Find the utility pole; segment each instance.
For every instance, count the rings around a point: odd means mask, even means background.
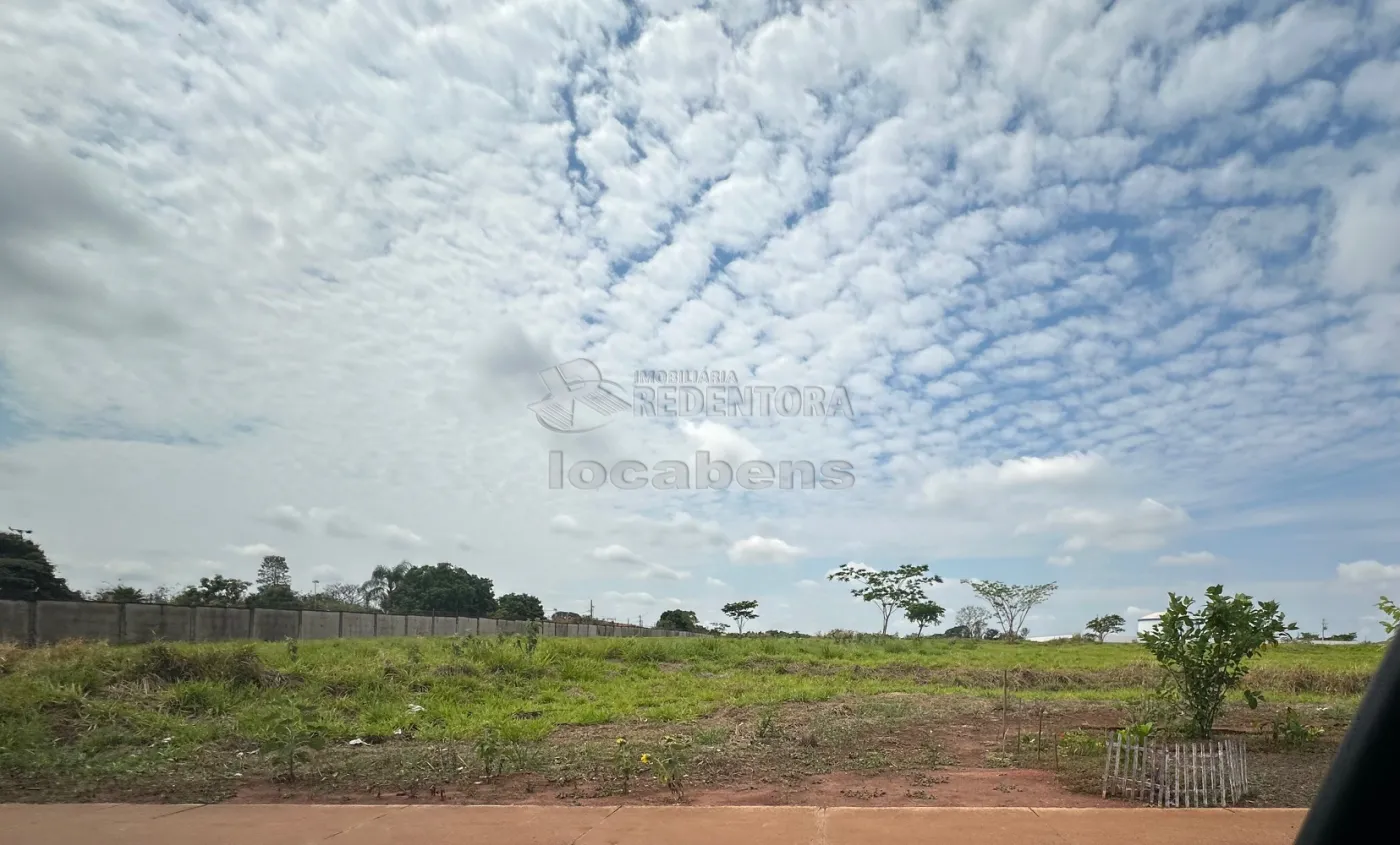
[[[594,602],[590,598],[588,615],[591,621],[594,615]]]

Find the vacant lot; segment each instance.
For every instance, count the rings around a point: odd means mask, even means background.
[[[69,643],[31,650],[0,646],[0,800],[120,799],[135,800],[305,799],[590,802],[628,793],[634,801],[670,800],[674,795],[656,785],[661,760],[673,760],[686,800],[714,803],[891,803],[1067,805],[1096,804],[1097,741],[1111,728],[1160,717],[1149,695],[1160,673],[1140,646],[1107,644],[1016,644],[945,640],[707,639],[545,639],[515,637],[339,640],[295,643],[133,646]],[[1275,648],[1257,662],[1249,681],[1267,700],[1257,712],[1234,704],[1222,727],[1249,734],[1259,804],[1293,806],[1307,803],[1383,650],[1379,645],[1332,647],[1293,645]],[[1323,730],[1310,738],[1297,729],[1275,740],[1291,706],[1296,724]]]

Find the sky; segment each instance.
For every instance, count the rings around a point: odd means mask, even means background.
[[[1375,602],[1400,582],[1400,0],[1358,3],[1099,0],[944,2],[266,2],[8,0],[0,6],[0,523],[30,530],[74,587],[181,585],[215,573],[251,579],[263,554],[285,554],[297,588],[364,580],[376,564],[451,562],[555,608],[649,621],[676,606],[715,622],[725,601],[758,599],[758,628],[879,630],[879,613],[826,575],[848,561],[880,569],[923,563],[945,580],[929,594],[950,613],[974,599],[963,578],[1059,585],[1027,623],[1033,635],[1069,634],[1100,613],[1136,617],[1213,584],[1277,602],[1303,628],[1381,638]],[[551,431],[529,407],[556,394],[540,372],[583,357],[631,401],[636,370],[732,372],[736,386],[845,391],[850,414],[599,414],[590,432]],[[550,462],[691,461],[698,450],[724,462],[847,461],[855,484],[841,489],[587,489],[550,483]]]

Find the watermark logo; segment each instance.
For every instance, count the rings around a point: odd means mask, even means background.
[[[819,465],[807,460],[771,462],[756,460],[746,461],[735,467],[722,460],[711,460],[709,451],[696,451],[693,465],[677,460],[663,460],[651,466],[636,460],[621,460],[609,467],[598,461],[588,460],[573,462],[566,470],[563,452],[555,450],[549,453],[549,489],[597,490],[608,484],[622,490],[654,489],[661,490],[725,490],[735,483],[744,490],[778,489],[782,490],[803,489],[845,490],[855,486],[853,464],[845,460],[827,461]]]
[[[827,417],[837,416],[854,417],[849,394],[844,386],[743,385],[734,370],[637,370],[631,393],[617,383],[604,378],[599,367],[588,359],[579,358],[539,372],[549,395],[528,406],[542,426],[554,432],[579,433],[601,428],[630,407],[636,417],[738,416]]]
[[[546,397],[528,406],[542,427],[561,433],[581,433],[597,429],[611,421],[613,416],[631,407],[625,389],[615,382],[603,378],[601,370],[591,360],[579,358],[542,370],[539,374],[548,392]]]

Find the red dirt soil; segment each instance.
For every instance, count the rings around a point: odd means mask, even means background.
[[[1027,769],[942,769],[922,777],[905,772],[876,774],[832,772],[791,783],[761,783],[690,790],[679,802],[690,806],[859,806],[884,807],[928,806],[939,807],[1124,807],[1124,803],[1065,790],[1050,772]],[[673,795],[648,785],[625,794],[589,794],[572,786],[560,787],[535,774],[506,775],[492,781],[419,794],[301,793],[280,788],[275,784],[253,784],[241,791],[227,803],[403,804],[408,803],[511,804],[543,806],[570,806],[661,805],[678,803]]]

